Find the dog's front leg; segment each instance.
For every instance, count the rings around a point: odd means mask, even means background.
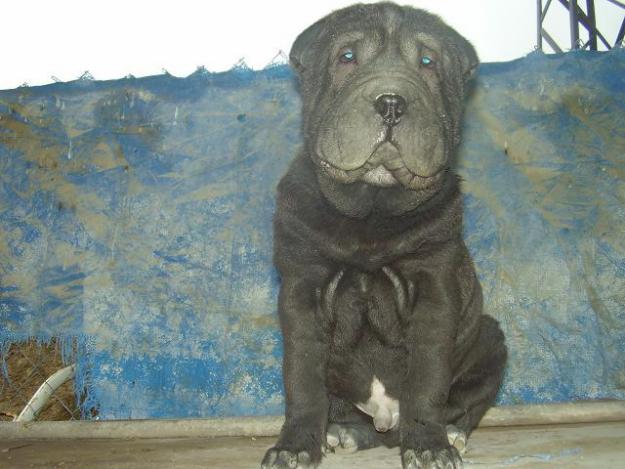
[[[446,432],[445,412],[452,379],[451,361],[460,305],[459,288],[451,269],[439,265],[418,273],[415,279],[417,287],[417,301],[406,329],[406,344],[408,351],[407,369],[400,399],[400,430],[402,463],[404,469],[425,469],[441,467],[455,469],[462,467],[462,460],[456,449],[449,444]]]
[[[316,313],[317,308],[315,291],[322,273],[310,267],[306,273],[300,272],[283,278],[278,304],[284,344],[283,372],[286,402],[286,418],[277,444],[267,452],[262,463],[262,469],[289,467],[290,468],[315,466],[320,462],[325,439],[328,414],[328,398],[325,384],[326,368],[326,343]]]

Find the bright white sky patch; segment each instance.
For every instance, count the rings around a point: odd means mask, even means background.
[[[120,0],[95,1],[75,0],[8,0],[2,3],[2,35],[4,39],[0,72],[0,89],[14,88],[24,83],[38,85],[52,82],[54,77],[62,81],[75,80],[87,70],[97,79],[115,79],[130,74],[138,77],[159,74],[165,69],[175,76],[186,76],[203,64],[209,71],[222,71],[230,68],[242,57],[251,68],[259,69],[267,65],[280,50],[287,52],[298,33],[311,23],[332,10],[354,3],[350,0],[285,1],[271,0],[257,1],[227,0],[223,2],[183,0],[124,1]],[[476,47],[482,60],[486,62],[511,60],[525,55],[533,50],[536,44],[536,2],[504,0],[404,0],[400,2],[427,9],[437,14],[471,40]],[[624,13],[605,0],[596,0],[600,28],[613,43]],[[557,2],[553,2],[548,24],[549,30],[564,47],[568,46],[568,22],[565,9]]]

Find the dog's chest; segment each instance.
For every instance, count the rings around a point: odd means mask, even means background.
[[[383,344],[399,345],[403,339],[401,323],[414,300],[414,289],[412,283],[396,270],[388,265],[378,270],[369,272],[347,267],[337,271],[322,290],[318,292],[319,307],[333,337],[334,345],[340,348],[352,346],[362,338],[364,332],[373,333]]]

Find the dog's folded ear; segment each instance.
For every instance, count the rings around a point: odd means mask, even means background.
[[[465,84],[474,77],[479,66],[480,61],[474,46],[464,37],[449,27],[446,43],[449,48],[452,59],[455,63],[453,72],[456,77],[461,79]]]
[[[479,59],[476,50],[470,42],[463,38],[461,38],[460,46],[462,50],[463,73],[463,77],[466,82],[474,77],[479,66]]]
[[[447,92],[462,100],[474,89],[474,78],[479,66],[479,59],[476,51],[472,44],[466,39],[454,31],[452,31],[452,35],[447,42],[449,60],[446,64],[446,68],[447,79],[443,85],[448,88]]]
[[[326,17],[318,21],[299,34],[292,46],[289,56],[290,63],[300,76],[308,69],[309,69],[314,61],[315,56],[319,49],[317,45],[323,37],[326,26]]]

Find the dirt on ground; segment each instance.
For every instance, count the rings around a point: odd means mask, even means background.
[[[53,340],[46,344],[32,339],[31,341],[12,343],[0,358],[0,403],[0,421],[12,421],[22,410],[36,391],[46,379],[56,371],[66,366],[62,360],[60,347],[57,341]],[[57,390],[37,418],[37,420],[46,420],[51,421],[80,419],[80,413],[78,409],[72,381],[68,381]]]

